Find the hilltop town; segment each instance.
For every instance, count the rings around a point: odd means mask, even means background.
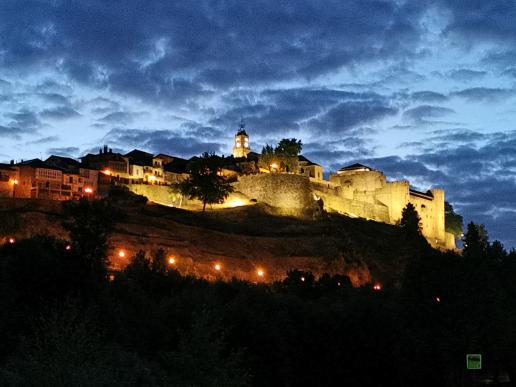
[[[260,202],[276,208],[281,214],[300,217],[315,216],[323,211],[340,213],[352,217],[368,219],[389,224],[396,224],[400,221],[403,209],[408,203],[412,203],[420,216],[422,233],[432,246],[445,249],[455,249],[455,237],[445,231],[444,190],[435,188],[424,192],[417,191],[411,188],[408,181],[389,181],[382,172],[358,163],[344,166],[326,180],[323,174],[323,167],[301,155],[296,156],[296,162],[289,167],[271,157],[264,166],[264,155],[251,151],[249,136],[242,121],[235,135],[231,156],[223,158],[223,165],[219,173],[233,183],[234,190],[220,207],[232,207],[250,205]],[[99,198],[107,196],[113,186],[124,187],[159,204],[196,210],[200,204],[171,193],[170,186],[189,177],[189,164],[197,158],[186,159],[165,154],[154,155],[137,149],[125,154],[115,153],[106,145],[95,154],[90,153],[78,159],[53,155],[44,160],[35,159],[0,165],[0,197],[36,199],[67,200],[83,198]]]

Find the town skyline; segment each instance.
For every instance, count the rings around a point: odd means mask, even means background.
[[[322,9],[310,1],[279,5],[275,3],[245,4],[230,1],[218,6],[206,2],[195,6],[156,2],[143,9],[133,2],[118,6],[5,1],[0,6],[0,160],[46,158],[52,154],[78,158],[104,144],[124,153],[136,148],[156,154],[166,152],[185,158],[207,151],[230,155],[233,136],[241,116],[245,119],[254,151],[287,136],[303,139],[303,153],[329,171],[357,161],[383,171],[392,179],[408,178],[417,188],[435,185],[445,189],[447,198],[468,222],[485,223],[491,237],[502,240],[508,248],[516,247],[513,229],[516,222],[516,132],[514,47],[516,7],[509,2],[486,3],[474,1],[463,4],[445,1],[422,4],[352,1]]]

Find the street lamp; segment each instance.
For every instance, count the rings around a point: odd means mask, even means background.
[[[12,196],[14,199],[15,195],[15,189],[17,184],[18,186],[19,181],[16,179],[11,179],[10,182],[11,183],[13,187],[13,191]]]

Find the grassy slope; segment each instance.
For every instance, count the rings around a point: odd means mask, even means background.
[[[317,272],[345,273],[351,276],[356,284],[377,280],[396,283],[407,256],[407,250],[401,245],[399,229],[389,225],[331,214],[316,220],[303,220],[273,215],[273,209],[262,205],[210,211],[205,214],[149,204],[144,206],[138,205],[123,206],[128,216],[117,226],[111,242],[113,247],[112,261],[116,267],[124,266],[125,260],[116,257],[117,248],[125,248],[129,255],[140,249],[151,251],[161,247],[178,258],[181,271],[210,278],[222,277],[227,280],[233,276],[244,279],[257,280],[253,276],[257,267],[266,268],[270,280],[281,278],[287,270],[295,268]],[[61,225],[60,203],[39,201],[14,201],[6,199],[0,201],[1,235],[8,236],[14,233],[19,238],[44,233],[66,237]],[[224,273],[213,273],[214,261],[222,262],[225,267]]]

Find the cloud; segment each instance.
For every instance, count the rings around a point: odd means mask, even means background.
[[[378,120],[397,113],[397,109],[390,107],[379,101],[365,101],[361,102],[343,102],[332,108],[327,112],[319,117],[309,121],[307,126],[326,133],[339,134],[344,133],[358,126],[373,123]]]
[[[448,98],[448,97],[440,93],[439,93],[432,91],[418,91],[420,92],[415,92],[411,94],[411,99],[415,101],[428,102],[443,102],[449,99]]]
[[[152,153],[164,153],[188,158],[206,151],[221,152],[221,150],[229,149],[228,144],[207,141],[205,142],[196,137],[188,136],[180,136],[175,131],[169,130],[154,130],[132,129],[116,128],[109,131],[102,141],[107,143],[112,142],[119,146],[129,150],[135,148],[146,150]]]
[[[463,98],[471,102],[496,102],[500,100],[507,99],[515,94],[514,90],[510,89],[495,88],[477,87],[475,88],[470,88],[451,93],[449,95]]]
[[[484,78],[487,74],[487,71],[478,70],[464,69],[458,69],[454,70],[448,71],[446,75],[451,78],[455,80],[462,81],[471,81]]]
[[[19,127],[23,130],[28,130],[39,128],[41,125],[41,123],[37,116],[34,112],[26,110],[22,110],[16,113],[8,113],[4,114],[10,121],[7,126],[14,127]]]
[[[47,136],[36,140],[30,141],[25,144],[30,145],[34,145],[45,144],[50,142],[54,142],[59,140],[59,137],[57,136]]]
[[[40,113],[41,117],[49,119],[62,120],[73,118],[80,116],[78,112],[72,108],[67,106],[60,106],[60,107],[45,109]]]
[[[79,153],[79,148],[77,147],[59,147],[57,148],[51,148],[47,149],[47,154],[51,155],[55,155],[67,157],[77,157]]]
[[[403,114],[403,118],[411,122],[418,124],[432,123],[436,121],[427,120],[430,118],[439,118],[456,112],[452,109],[439,106],[425,105],[421,105],[407,110]]]
[[[134,121],[135,116],[139,115],[135,113],[124,112],[119,111],[108,114],[99,120],[100,121],[104,123],[113,124],[126,124],[130,123]]]

